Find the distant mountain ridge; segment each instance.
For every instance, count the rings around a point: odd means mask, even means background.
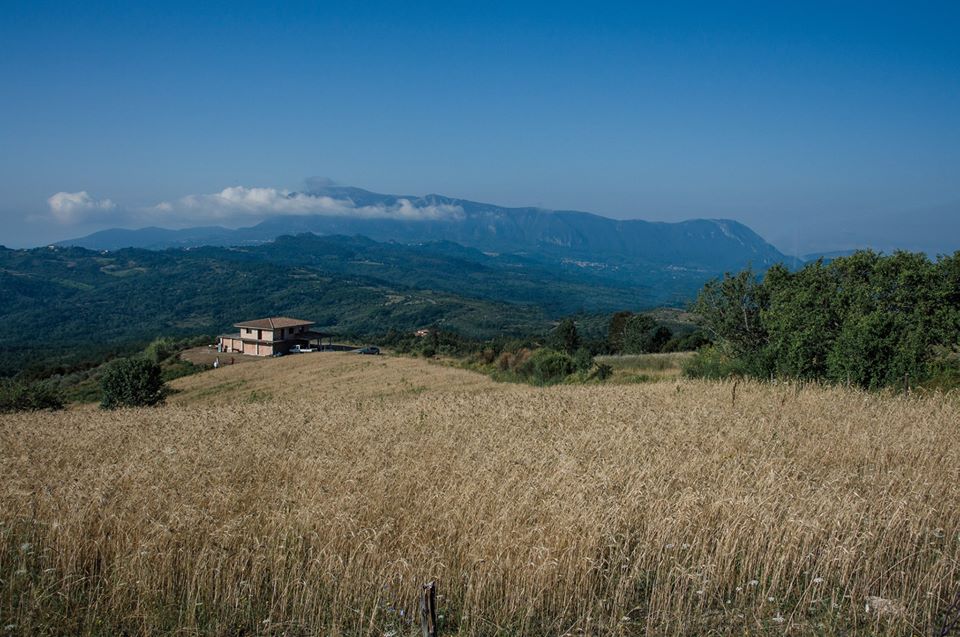
[[[568,261],[615,267],[631,271],[674,269],[713,273],[739,269],[749,264],[760,270],[789,259],[747,226],[729,219],[698,219],[674,223],[613,219],[586,212],[546,210],[532,207],[511,208],[432,194],[420,197],[379,194],[357,188],[332,186],[304,194],[348,201],[357,208],[373,206],[394,207],[405,201],[416,208],[437,207],[455,208],[463,213],[447,217],[416,219],[382,216],[332,215],[328,214],[275,216],[250,227],[234,229],[212,226],[174,230],[152,227],[135,230],[109,229],[57,244],[109,251],[127,247],[158,249],[178,247],[249,245],[271,241],[280,236],[309,232],[320,235],[362,235],[378,241],[413,243],[448,241],[485,251],[520,254],[555,262]]]

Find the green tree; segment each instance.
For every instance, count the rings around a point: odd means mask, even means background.
[[[933,261],[921,253],[898,252],[886,257],[866,250],[826,263],[818,261],[793,272],[780,265],[770,269],[761,283],[750,270],[706,284],[695,306],[705,328],[715,337],[716,347],[700,353],[689,369],[714,375],[727,369],[762,377],[772,375],[854,384],[867,389],[922,383],[935,374],[951,374],[953,353],[960,339],[960,253]]]
[[[643,340],[644,351],[650,353],[662,352],[667,343],[672,339],[672,332],[666,326],[658,326],[647,333]]]
[[[721,278],[709,282],[702,288],[693,307],[694,312],[699,316],[702,327],[714,340],[722,342],[724,351],[741,362],[756,375],[766,376],[769,368],[765,350],[769,337],[763,319],[763,314],[769,305],[769,291],[750,268],[735,275],[726,274]],[[774,266],[770,271],[783,271],[784,276],[790,274],[781,266]]]
[[[160,367],[154,362],[142,357],[122,358],[109,364],[101,379],[101,409],[112,409],[123,407],[150,406],[163,402],[165,393],[165,385],[162,379]]]
[[[618,354],[623,352],[626,323],[633,313],[628,311],[620,311],[613,314],[610,320],[608,328],[608,345],[610,353]]]
[[[550,339],[555,349],[562,351],[569,355],[574,354],[580,347],[581,341],[576,326],[575,321],[571,318],[564,318],[557,326],[554,330]]]
[[[793,274],[781,266],[768,271],[764,283],[767,294],[767,304],[762,317],[767,339],[767,358],[773,361],[771,371],[779,376],[809,379],[820,378],[826,374],[829,353],[837,336],[838,328],[842,320],[838,299],[840,283],[835,270],[823,265],[822,261],[818,261]]]
[[[650,344],[649,339],[650,334],[657,328],[656,322],[649,316],[645,314],[636,314],[629,317],[624,324],[622,353],[627,354],[635,354],[648,353]]]
[[[0,413],[9,413],[27,411],[35,411],[47,409],[58,410],[64,408],[64,399],[60,392],[48,383],[38,381],[30,382],[9,379],[0,381]]]

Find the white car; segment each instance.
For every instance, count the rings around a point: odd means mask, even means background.
[[[306,347],[302,347],[299,345],[295,345],[290,351],[290,353],[310,353],[318,351],[314,348]]]

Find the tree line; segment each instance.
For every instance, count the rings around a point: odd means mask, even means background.
[[[692,308],[716,344],[701,351],[687,370],[693,376],[716,377],[736,374],[761,378],[787,378],[848,384],[867,389],[925,384],[944,388],[957,385],[960,369],[960,252],[932,260],[922,253],[897,252],[889,256],[863,251],[827,262],[820,260],[793,271],[781,265],[770,268],[762,278],[749,269],[706,283]]]

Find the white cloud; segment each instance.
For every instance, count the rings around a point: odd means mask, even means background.
[[[94,199],[85,191],[73,193],[59,191],[48,199],[49,210],[54,219],[64,224],[77,224],[92,221],[130,226],[158,224],[168,227],[179,227],[209,223],[232,225],[257,222],[276,215],[319,215],[361,218],[388,218],[406,220],[433,220],[462,218],[464,213],[460,206],[448,204],[418,203],[411,199],[399,198],[388,204],[359,205],[350,199],[269,188],[236,186],[211,194],[195,194],[147,207],[129,208],[118,207],[111,199]]]
[[[349,199],[280,190],[272,188],[251,188],[237,186],[226,188],[218,193],[187,196],[172,202],[162,202],[148,209],[155,219],[171,218],[213,222],[260,219],[277,215],[320,215],[371,218],[389,218],[409,220],[428,220],[458,218],[464,216],[461,206],[446,204],[418,205],[409,199],[401,198],[389,205],[383,204],[359,206]]]
[[[90,216],[107,211],[113,210],[117,206],[109,199],[96,200],[85,191],[80,191],[75,193],[59,192],[49,197],[47,201],[50,211],[54,218],[63,223],[70,223],[81,221]]]

